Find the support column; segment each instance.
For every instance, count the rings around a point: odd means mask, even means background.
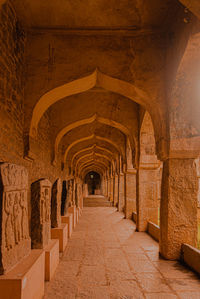
[[[125,207],[125,215],[126,219],[132,219],[132,213],[135,212],[136,212],[136,176],[137,172],[136,169],[132,169],[134,170],[128,170],[125,175],[126,179],[125,178],[126,185],[126,189],[125,187],[126,192]]]
[[[118,175],[115,175],[115,179],[114,192],[114,205],[115,207],[118,206],[119,198],[119,179]]]
[[[160,235],[160,253],[164,258],[174,260],[180,258],[181,250],[181,244],[186,243],[195,247],[197,244],[197,209],[198,187],[197,173],[194,159],[189,158],[187,159],[169,159],[164,161],[163,168],[162,186],[161,203],[161,212]]]
[[[109,176],[108,181],[108,197],[110,201],[111,199],[111,179]]]
[[[110,184],[111,192],[110,201],[113,202],[114,201],[114,197],[113,186],[113,177],[111,176],[110,180]]]
[[[152,162],[148,168],[148,165],[142,166],[140,166],[137,175],[137,221],[136,226],[138,231],[147,231],[148,223],[148,221],[151,221],[156,224],[158,223],[158,206],[159,202],[157,196],[157,179],[158,165],[156,162],[155,166]]]
[[[118,211],[123,212],[124,212],[125,206],[125,178],[124,173],[120,173],[119,176],[119,194],[118,207]]]

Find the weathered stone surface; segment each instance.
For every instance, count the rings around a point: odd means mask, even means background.
[[[197,190],[198,183],[195,163],[194,159],[169,159],[164,162],[163,168],[162,191],[161,202],[160,243],[160,251],[161,255],[168,259],[176,259],[180,258],[181,250],[181,244],[185,243],[192,246],[196,247],[197,243]]]
[[[51,237],[51,183],[49,180],[45,179],[40,179],[32,184],[31,187],[31,236],[32,248],[35,249],[43,249],[48,243]]]
[[[28,211],[28,200],[27,196],[28,186],[28,172],[24,167],[13,164],[7,163],[0,163],[0,203],[1,201],[0,210],[0,274],[3,274],[7,272],[23,259],[27,255],[30,253],[31,248],[31,244],[29,234]]]
[[[61,226],[61,195],[62,187],[61,180],[59,179],[57,179],[53,185],[52,187],[51,202],[51,226],[52,228],[56,228]]]
[[[135,212],[136,212],[136,171],[128,172],[127,172],[125,176],[126,176],[125,180],[126,184],[126,193],[125,214],[126,218],[131,219],[132,217],[132,213]]]

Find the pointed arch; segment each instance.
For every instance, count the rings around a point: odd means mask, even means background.
[[[77,128],[77,127],[92,123],[96,121],[103,124],[113,127],[119,130],[129,138],[131,143],[132,149],[137,147],[136,146],[134,140],[131,133],[130,133],[129,129],[120,123],[113,120],[112,120],[98,116],[97,114],[94,114],[92,117],[84,119],[74,122],[70,124],[65,127],[57,134],[55,142],[55,150],[54,148],[55,154],[56,154],[58,150],[59,144],[64,135],[66,134],[73,129]]]
[[[75,171],[77,169],[78,165],[81,161],[82,160],[88,157],[103,157],[101,158],[105,159],[111,163],[112,163],[112,160],[107,157],[107,156],[93,152],[89,154],[87,154],[81,157],[76,161],[75,165],[74,169],[75,167]]]
[[[106,152],[112,156],[113,156],[113,153],[109,150],[106,148],[99,146],[98,146],[95,144],[90,147],[83,148],[83,149],[79,151],[74,154],[71,161],[71,165],[73,165],[73,162],[78,155],[86,151],[92,150],[95,149],[95,148],[103,151]]]
[[[53,89],[43,95],[36,104],[33,110],[30,127],[29,136],[33,138],[37,138],[37,131],[39,122],[41,118],[48,108],[60,100],[67,97],[87,91],[97,86],[109,91],[122,95],[143,106],[147,109],[151,108],[150,107],[149,102],[150,97],[143,91],[132,84],[122,80],[115,78],[109,76],[102,73],[97,69],[90,75],[73,81]]]
[[[84,141],[90,140],[94,138],[96,138],[98,140],[104,141],[111,144],[111,145],[115,147],[118,153],[122,154],[121,151],[121,150],[118,145],[109,139],[95,135],[96,134],[94,134],[90,135],[90,136],[78,139],[71,143],[67,148],[64,154],[63,163],[65,163],[67,159],[67,156],[71,148],[77,144]]]

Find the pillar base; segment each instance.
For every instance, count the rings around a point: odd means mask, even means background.
[[[19,263],[14,269],[10,271],[6,274],[0,276],[0,297],[4,299],[11,299],[9,298],[16,299],[42,299],[44,294],[44,280],[45,272],[44,274],[45,256],[44,251],[36,249],[37,250],[32,250],[30,254]]]
[[[50,281],[52,278],[59,263],[59,240],[53,239],[55,240],[50,240],[48,245],[44,248],[45,254],[45,281]]]
[[[51,231],[51,239],[58,239],[59,241],[59,252],[63,252],[65,249],[67,244],[68,238],[68,224],[63,224],[62,222],[61,227],[56,228],[52,228]]]
[[[76,206],[72,206],[74,207],[69,207],[68,210],[69,213],[73,214],[73,228],[75,228],[77,222],[76,211]]]
[[[67,224],[68,226],[68,237],[70,238],[72,234],[73,228],[73,216],[71,213],[64,216],[61,216],[61,221],[63,224]]]

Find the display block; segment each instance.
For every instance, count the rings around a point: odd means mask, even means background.
[[[59,251],[62,252],[65,250],[67,244],[68,238],[68,224],[64,223],[62,223],[60,227],[56,228],[52,228],[51,231],[51,238],[54,239],[58,239],[59,241]]]
[[[51,240],[50,240],[48,245],[44,248],[45,254],[45,267],[44,265],[45,273],[45,281],[50,281],[52,278],[59,263],[59,240],[55,239]]]
[[[0,298],[5,299],[42,299],[44,295],[44,291],[45,263],[45,254],[43,250],[32,250],[30,254],[25,258],[14,268],[6,274],[0,276]]]
[[[71,214],[64,215],[66,216],[61,216],[61,220],[63,224],[64,223],[68,224],[68,237],[70,238],[72,234],[73,230],[73,214],[69,213]]]
[[[69,213],[73,214],[73,228],[75,228],[77,221],[76,210],[76,206],[71,206],[73,207],[69,207],[68,210]]]

